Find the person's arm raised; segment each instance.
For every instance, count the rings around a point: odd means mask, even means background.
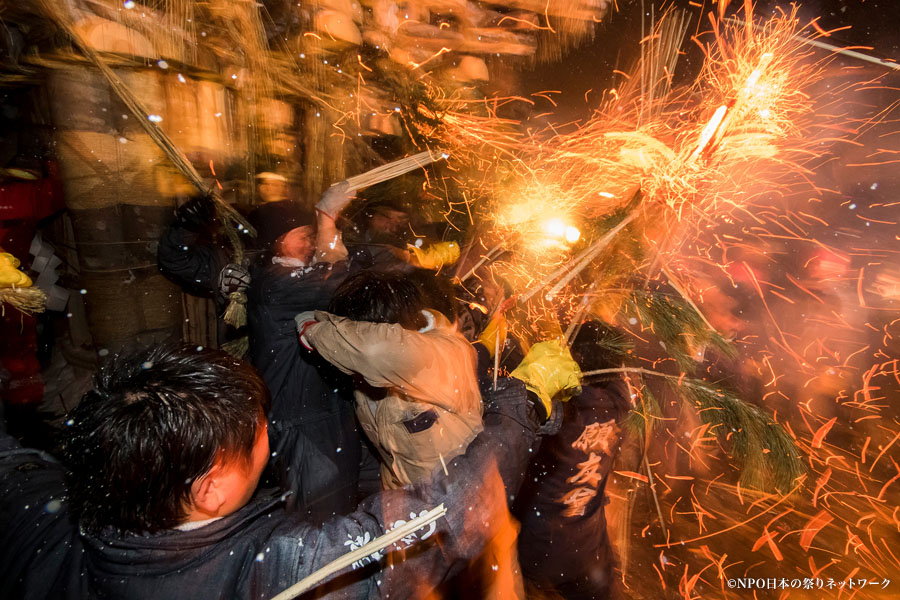
[[[317,227],[315,262],[320,263],[334,263],[346,259],[348,254],[347,250],[343,243],[341,234],[336,225],[336,221],[341,211],[355,198],[355,193],[345,181],[334,184],[326,190],[321,199],[316,205]]]

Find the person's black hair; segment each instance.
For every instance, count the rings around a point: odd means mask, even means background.
[[[421,289],[426,307],[439,311],[452,322],[456,321],[461,307],[459,299],[463,294],[462,290],[452,282],[450,278],[442,274],[426,269],[416,269],[406,275],[414,284]]]
[[[406,329],[417,330],[426,325],[426,320],[421,311],[427,307],[425,296],[419,287],[406,274],[372,271],[361,271],[347,278],[337,289],[328,310],[336,315],[346,317],[352,320],[380,323],[397,323]]]
[[[251,366],[222,352],[194,347],[161,345],[115,357],[95,375],[94,388],[85,395],[76,409],[68,415],[61,441],[61,454],[69,473],[69,487],[72,509],[82,527],[92,532],[111,527],[121,532],[148,533],[174,528],[186,519],[192,484],[223,458],[248,461],[268,409],[268,393],[265,384]]]
[[[383,213],[384,210],[404,213],[408,215],[410,212],[409,208],[399,201],[394,199],[381,199],[367,203],[364,209],[364,214],[366,218],[371,218],[378,214]]]
[[[623,333],[597,320],[588,320],[582,324],[570,346],[572,356],[583,372],[619,367],[632,345]]]

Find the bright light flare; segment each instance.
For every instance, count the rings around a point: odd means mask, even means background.
[[[580,230],[574,226],[568,224],[561,219],[557,218],[553,218],[545,222],[544,229],[548,235],[557,240],[565,240],[568,244],[573,244],[579,240],[581,236]]]
[[[566,231],[566,224],[560,219],[551,219],[545,222],[545,230],[550,236],[558,238],[564,238]]]

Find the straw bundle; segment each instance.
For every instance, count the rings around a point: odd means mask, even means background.
[[[224,314],[223,318],[225,322],[237,328],[244,326],[247,322],[247,311],[246,307],[248,300],[244,292],[237,291],[229,294],[229,303]]]
[[[7,288],[0,288],[0,314],[5,314],[5,307],[7,304],[20,311],[27,314],[40,313],[45,311],[46,296],[44,292],[38,288],[32,287],[25,288],[13,287]]]
[[[442,153],[430,151],[426,151],[377,167],[364,173],[350,177],[346,181],[351,191],[359,190],[394,178],[420,168],[424,167],[448,156]]]

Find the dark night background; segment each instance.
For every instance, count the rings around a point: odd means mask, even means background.
[[[627,71],[638,56],[641,33],[641,10],[645,11],[645,23],[649,23],[652,4],[657,18],[670,6],[686,9],[691,16],[688,35],[709,30],[708,13],[719,11],[716,0],[688,0],[664,1],[618,0],[619,9],[599,28],[595,39],[570,52],[561,64],[556,62],[538,65],[524,77],[525,93],[548,90],[561,91],[554,99],[560,106],[555,112],[559,121],[587,117],[593,107],[584,102],[585,94],[590,88],[596,92],[615,85],[613,69]],[[801,22],[805,24],[818,16],[817,23],[826,31],[847,27],[824,41],[840,47],[859,47],[858,51],[883,59],[900,61],[900,0],[808,0],[798,3]],[[703,57],[696,44],[686,39],[676,72],[676,84],[692,81]],[[791,2],[764,0],[756,3],[754,13],[759,20],[781,8],[790,10]],[[731,0],[726,14],[743,18],[743,0]],[[598,93],[587,98],[596,102]]]

